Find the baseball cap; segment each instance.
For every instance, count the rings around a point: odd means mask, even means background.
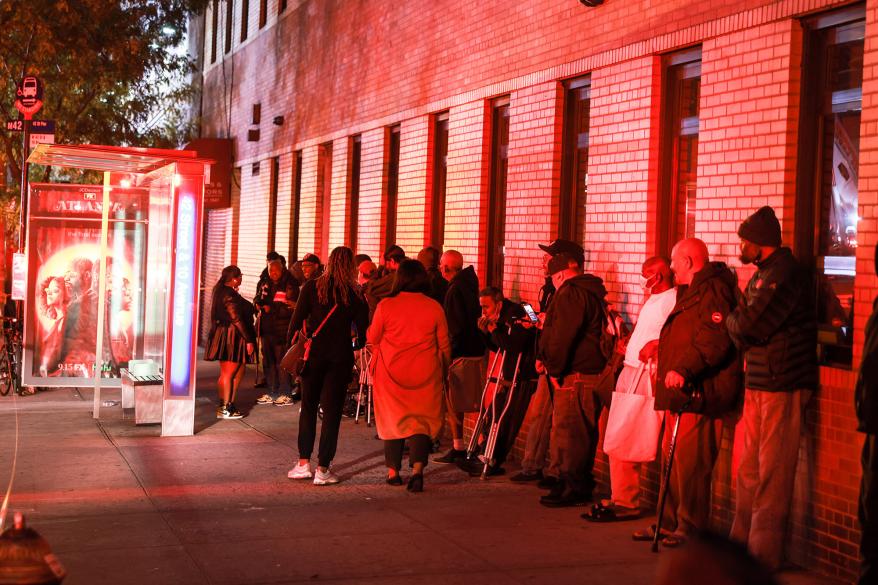
[[[584,262],[584,250],[582,246],[572,241],[559,238],[547,245],[539,244],[539,248],[548,254],[554,256],[562,253],[566,254],[581,264]]]
[[[301,262],[307,262],[319,265],[320,261],[319,257],[312,253],[308,253],[302,258]]]
[[[582,265],[582,261],[577,256],[562,252],[552,256],[547,265],[547,271],[550,276],[568,268],[570,263],[573,262],[580,266]]]

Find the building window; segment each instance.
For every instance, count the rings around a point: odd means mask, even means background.
[[[353,250],[357,250],[359,198],[362,143],[361,135],[356,135],[351,138],[350,147],[350,194],[348,203],[349,209],[348,243],[346,244]]]
[[[388,128],[388,148],[387,185],[385,211],[384,250],[396,243],[397,231],[397,213],[399,178],[400,154],[400,126],[396,125]]]
[[[695,236],[695,224],[700,85],[701,71],[701,47],[666,55],[663,64],[663,85],[664,89],[661,134],[662,138],[660,202],[657,221],[659,251],[668,255],[674,243],[682,239]]]
[[[278,7],[278,14],[282,14],[287,8],[288,3],[287,0],[279,0]]]
[[[290,214],[290,245],[288,262],[290,265],[299,259],[299,249],[298,244],[300,224],[301,189],[302,175],[302,150],[294,152],[294,168],[292,202],[292,206]]]
[[[267,248],[269,252],[275,250],[276,242],[276,227],[277,219],[278,197],[279,170],[280,168],[279,157],[273,157],[271,160],[270,185],[268,209],[269,214],[268,221],[268,235]]]
[[[215,63],[217,55],[217,43],[219,19],[218,17],[219,11],[219,0],[213,0],[211,8],[211,33],[210,56],[210,63]]]
[[[449,112],[445,112],[433,115],[433,157],[431,206],[430,221],[430,245],[442,250],[444,243],[446,196],[447,163],[449,132]]]
[[[262,29],[266,25],[267,21],[268,4],[268,0],[260,0],[259,13],[259,28]]]
[[[820,364],[850,366],[852,361],[854,280],[856,273],[856,249],[858,245],[858,176],[865,26],[865,7],[861,5],[821,15],[804,21],[806,33],[803,70],[802,111],[800,130],[796,214],[795,249],[800,259],[815,269],[815,294],[818,318],[818,350]]]
[[[590,94],[591,86],[590,77],[583,77],[565,82],[565,96],[562,159],[562,169],[558,232],[559,236],[572,241],[582,243],[585,239],[588,178],[589,128],[590,110]]]
[[[489,183],[487,247],[487,284],[502,289],[505,248],[505,225],[509,130],[509,97],[493,99],[491,111],[491,165]]]
[[[330,230],[331,206],[332,160],[333,145],[332,141],[319,145],[318,156],[318,175],[317,179],[318,199],[316,204],[317,210],[317,215],[314,253],[323,258],[328,257],[328,243]]]
[[[240,37],[240,41],[243,42],[247,39],[248,33],[249,9],[249,0],[242,0],[241,7],[241,22]]]
[[[225,0],[226,5],[225,18],[224,52],[227,54],[232,50],[233,14],[233,0]]]

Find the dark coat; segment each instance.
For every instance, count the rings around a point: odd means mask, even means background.
[[[726,317],[735,309],[737,302],[737,278],[724,263],[711,262],[695,275],[690,285],[679,287],[676,304],[663,326],[659,340],[655,409],[679,411],[694,390],[696,396],[685,410],[713,416],[718,416],[737,408],[742,390],[741,360],[726,327]],[[675,371],[684,377],[686,384],[683,391],[665,387],[664,380],[668,371]]]
[[[738,348],[743,351],[746,363],[745,388],[770,391],[792,391],[800,389],[817,389],[818,375],[816,350],[817,336],[816,315],[811,296],[813,290],[808,273],[796,260],[788,247],[778,249],[763,261],[757,263],[758,269],[749,281],[746,291],[746,304],[742,303],[727,318],[728,331]]]
[[[373,316],[379,302],[391,294],[395,281],[395,272],[386,271],[384,274],[368,281],[365,286],[364,291],[365,298],[368,304],[369,316]]]
[[[288,304],[274,300],[278,292],[283,294],[287,301],[296,301],[299,293],[299,286],[296,280],[288,271],[283,271],[279,283],[275,283],[269,278],[259,282],[254,302],[259,312],[259,336],[275,339],[282,342],[286,339],[293,310]]]
[[[492,351],[502,350],[507,352],[503,369],[504,379],[511,381],[514,374],[517,358],[521,355],[518,378],[520,382],[537,378],[534,366],[536,327],[526,328],[522,325],[522,320],[527,318],[522,306],[504,298],[501,308],[496,327],[493,332],[481,331],[488,349]]]
[[[365,344],[368,321],[368,308],[359,293],[351,286],[348,297],[348,305],[340,304],[326,322],[323,328],[313,340],[309,360],[346,363],[353,361],[352,326],[356,333],[356,347],[361,347]],[[288,333],[288,343],[292,340],[293,334],[302,328],[303,324],[307,322],[307,331],[309,335],[316,331],[335,304],[335,302],[321,303],[318,296],[316,280],[309,280],[302,286]]]
[[[604,322],[606,290],[601,279],[588,273],[566,280],[555,293],[549,306],[539,341],[538,353],[549,375],[556,378],[561,378],[572,373],[578,373],[592,375],[599,374],[607,363],[600,346],[601,332]]]
[[[434,268],[428,268],[427,272],[430,284],[430,291],[428,296],[442,305],[446,296],[449,284],[447,280],[443,277],[438,269]]]
[[[873,312],[865,325],[865,339],[861,364],[855,390],[855,405],[858,424],[857,431],[873,434],[878,434],[878,297],[873,305]]]
[[[211,311],[212,319],[215,323],[234,326],[247,343],[255,343],[256,335],[253,323],[254,310],[252,305],[231,287],[223,285],[214,295]]]
[[[444,307],[451,341],[452,353],[452,360],[461,357],[478,357],[484,355],[485,347],[478,325],[478,321],[481,314],[481,308],[479,304],[479,287],[478,278],[472,266],[468,266],[451,279],[445,298]]]

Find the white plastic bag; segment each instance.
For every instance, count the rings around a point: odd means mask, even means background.
[[[614,391],[604,437],[603,450],[609,456],[621,461],[636,462],[648,462],[655,459],[658,440],[661,430],[665,411],[655,411],[654,406],[655,399],[651,375],[647,372],[648,387],[649,391],[647,395],[635,393],[645,370],[646,364],[641,364],[627,392]]]

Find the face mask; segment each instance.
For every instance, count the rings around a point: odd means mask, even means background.
[[[652,294],[652,288],[657,284],[657,280],[656,275],[646,278],[639,274],[639,283],[645,294]],[[651,280],[653,284],[649,284]]]

